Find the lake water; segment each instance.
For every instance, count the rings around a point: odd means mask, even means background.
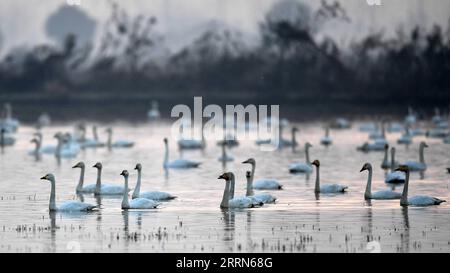
[[[384,172],[379,166],[383,157],[383,152],[359,153],[355,148],[367,140],[367,133],[360,133],[355,123],[352,130],[332,130],[333,145],[326,148],[318,143],[324,132],[320,123],[296,124],[301,129],[298,138],[302,146],[306,140],[312,143],[311,159],[321,159],[321,178],[323,182],[338,182],[349,186],[349,193],[333,196],[321,195],[317,201],[313,191],[315,172],[310,176],[289,174],[288,164],[305,161],[302,147],[294,154],[289,148],[273,152],[263,152],[251,141],[244,141],[230,152],[236,161],[227,164],[225,169],[234,172],[237,178],[237,195],[245,194],[245,172],[250,166],[239,163],[252,156],[257,162],[255,178],[274,178],[284,185],[284,190],[271,192],[279,198],[276,204],[269,204],[259,208],[223,212],[219,207],[225,182],[216,178],[225,170],[217,159],[220,155],[220,148],[211,140],[204,151],[185,151],[183,157],[203,162],[199,169],[165,171],[162,167],[164,148],[162,139],[170,134],[169,124],[123,124],[113,124],[116,138],[128,139],[137,142],[134,148],[109,151],[104,148],[81,151],[77,158],[64,160],[59,165],[53,155],[44,155],[39,162],[27,153],[34,147],[30,142],[35,128],[22,126],[16,136],[16,146],[6,148],[0,156],[0,252],[203,252],[368,252],[374,249],[383,252],[450,252],[450,207],[448,203],[426,208],[402,208],[397,200],[365,202],[363,196],[368,174],[359,172],[364,162],[371,162],[374,167],[373,190],[385,188]],[[84,201],[91,203],[100,203],[102,208],[97,212],[73,214],[48,212],[50,182],[38,179],[47,173],[54,173],[56,177],[57,202],[79,198],[74,194],[80,170],[70,168],[79,161],[86,162],[86,184],[95,183],[96,169],[90,167],[98,161],[103,162],[103,182],[123,185],[123,179],[119,174],[124,169],[129,169],[131,187],[135,185],[136,174],[133,168],[138,162],[143,164],[143,183],[141,190],[160,190],[176,195],[179,199],[163,203],[158,210],[121,211],[121,198],[95,198],[91,195],[84,195]],[[446,168],[450,161],[450,145],[443,144],[442,140],[417,137],[409,148],[397,144],[397,161],[418,160],[418,143],[423,139],[431,146],[424,152],[428,167],[422,180],[419,174],[411,174],[410,194],[426,194],[450,200],[449,177]],[[72,124],[44,128],[44,145],[54,143],[53,134],[58,131],[73,131]],[[173,139],[170,143],[171,160],[180,155]],[[400,133],[388,134],[389,142],[394,144]],[[101,137],[105,137],[103,126],[99,125]],[[401,191],[401,186],[395,189]]]

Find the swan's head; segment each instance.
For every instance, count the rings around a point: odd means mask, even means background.
[[[50,173],[40,178],[42,180],[54,181],[55,179],[54,175]]]
[[[123,170],[120,174],[121,176],[128,177],[129,175],[128,171],[127,170]]]
[[[409,172],[409,167],[405,165],[400,165],[399,167],[394,170],[396,171],[405,172],[405,173]]]
[[[389,149],[389,145],[387,144],[385,144],[384,147],[385,150],[388,150]]]
[[[292,132],[298,132],[299,130],[297,127],[293,127],[292,130]]]
[[[85,166],[86,165],[82,162],[78,162],[77,164],[72,167],[73,168],[84,168]]]
[[[365,171],[366,170],[371,170],[372,168],[371,164],[369,163],[365,163],[360,171],[361,172]]]
[[[102,169],[102,164],[99,162],[97,162],[93,167],[98,169]]]
[[[313,145],[308,142],[306,142],[305,145],[305,149],[307,149],[313,147]]]
[[[168,143],[168,139],[167,138],[163,138],[165,139],[163,140],[166,145]]]
[[[396,148],[394,147],[391,148],[391,153],[395,153],[396,152]]]
[[[29,142],[38,144],[39,143],[38,139],[34,138]]]
[[[142,170],[142,166],[139,162],[138,165],[137,163],[134,169],[137,170],[141,171]]]
[[[217,178],[219,179],[223,179],[227,181],[231,180],[231,179],[233,175],[231,172],[228,172],[224,173]]]
[[[249,164],[254,165],[256,163],[254,158],[250,158],[242,162],[244,164]]]
[[[62,133],[60,132],[58,132],[54,134],[54,138],[60,139],[62,137]]]
[[[420,144],[420,148],[428,148],[429,147],[423,140]]]
[[[317,167],[321,166],[320,165],[320,161],[316,159],[317,160],[314,160],[311,164]]]

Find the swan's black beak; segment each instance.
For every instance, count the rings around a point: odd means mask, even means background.
[[[226,178],[224,174],[221,175],[217,178],[220,179],[225,179],[226,181]]]
[[[367,169],[364,167],[366,166],[362,167],[363,168],[359,171],[362,172]]]
[[[241,163],[243,164],[250,163],[249,160],[246,160]]]
[[[43,180],[47,180],[47,176],[44,176],[39,179]]]
[[[75,168],[79,167],[78,164],[76,165],[75,165],[71,168]]]

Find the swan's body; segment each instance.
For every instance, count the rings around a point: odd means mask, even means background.
[[[366,163],[363,167],[360,172],[367,170],[368,172],[368,178],[364,195],[365,200],[374,199],[378,199],[382,200],[389,199],[400,199],[401,197],[401,193],[392,191],[393,190],[383,190],[375,192],[372,192],[371,188],[372,182],[372,167],[370,163]]]
[[[332,144],[332,139],[329,134],[330,129],[327,127],[325,131],[325,136],[321,138],[320,143],[325,146],[328,146]]]
[[[412,108],[410,106],[408,109],[408,114],[405,118],[405,122],[407,125],[411,125],[416,123],[417,121],[417,117]]]
[[[278,182],[276,180],[270,179],[259,179],[261,180],[254,181],[252,185],[253,190],[254,189],[261,190],[280,190],[282,189],[282,185]],[[251,158],[247,160],[242,163],[249,164],[251,164],[252,168],[251,172],[252,182],[254,179],[254,177],[256,165],[256,161],[252,158]]]
[[[193,149],[203,149],[205,146],[205,144],[204,140],[186,139],[179,139],[178,141],[178,145],[180,149],[192,150]]]
[[[196,168],[202,163],[198,162],[184,159],[177,159],[169,162],[169,151],[168,142],[167,138],[164,139],[165,147],[165,153],[163,165],[164,168]]]
[[[121,208],[126,210],[129,209],[155,209],[161,204],[153,200],[144,198],[137,198],[130,200],[129,201],[128,194],[128,173],[125,169],[121,174],[124,178],[124,186],[123,197],[122,201]]]
[[[3,128],[1,128],[0,137],[0,145],[3,146],[11,146],[15,144],[16,140],[15,138],[11,136],[6,133],[7,131]]]
[[[144,198],[159,201],[165,201],[174,199],[177,197],[165,192],[155,191],[140,192],[141,182],[142,172],[142,168],[141,164],[137,164],[135,168],[136,171],[137,169],[138,174],[136,186],[134,190],[132,195],[132,199],[140,198]]]
[[[126,140],[117,140],[113,142],[112,139],[112,135],[113,133],[112,128],[109,128],[105,131],[109,134],[108,135],[107,145],[109,149],[114,148],[130,148],[134,146],[134,142]]]
[[[330,127],[336,129],[349,129],[351,126],[350,122],[346,119],[342,118],[338,118],[332,122]]]
[[[374,123],[367,123],[360,125],[359,130],[361,132],[367,132],[369,133],[374,132],[378,130],[378,126]]]
[[[411,144],[412,142],[412,136],[409,132],[405,132],[407,133],[402,134],[400,138],[397,141],[398,144]]]
[[[101,142],[98,137],[97,128],[96,126],[93,126],[93,139],[84,139],[84,140],[81,145],[82,145],[83,148],[93,148],[104,147],[105,145],[105,143]]]
[[[399,171],[404,172],[406,177],[405,184],[403,188],[402,196],[400,200],[400,205],[403,206],[425,206],[438,205],[446,201],[438,198],[424,195],[420,195],[414,196],[408,198],[409,176],[409,171],[410,173],[408,166],[404,165],[395,170]]]
[[[306,144],[305,142],[305,163],[294,163],[289,165],[289,172],[292,173],[311,173],[313,170],[312,166],[310,162],[309,153],[309,148],[313,146],[311,144],[307,142]]]
[[[12,107],[9,103],[5,103],[4,106],[4,118],[0,120],[0,129],[6,130],[4,131],[8,133],[13,133],[17,131],[20,125],[19,119],[13,118],[12,113]]]
[[[313,160],[315,161],[311,164],[316,166],[316,173],[315,190],[314,188],[315,193],[344,193],[345,191],[348,187],[344,185],[338,184],[320,184],[320,162],[317,160]]]
[[[158,105],[157,101],[152,101],[151,105],[151,109],[148,111],[147,116],[150,120],[156,120],[160,118],[160,114]]]
[[[426,136],[430,138],[444,138],[446,137],[448,133],[446,129],[444,128],[445,129],[439,128],[435,128],[437,129],[432,129],[428,131],[427,130]]]
[[[251,172],[247,171],[246,174],[247,183],[246,192],[246,197],[252,198],[253,200],[254,205],[258,205],[260,203],[275,203],[275,202],[277,198],[274,196],[268,193],[264,192],[255,194],[252,187],[253,183],[253,177],[251,176]]]
[[[403,164],[404,165],[408,166],[410,172],[411,171],[423,171],[427,169],[427,166],[425,162],[424,155],[424,149],[429,146],[426,143],[422,142],[421,142],[419,146],[419,161],[408,161]]]
[[[234,174],[230,172],[221,175],[218,179],[223,179],[227,182],[225,182],[225,187],[222,199],[220,206],[220,208],[224,209],[231,208],[249,208],[254,207],[252,199],[247,197],[241,197],[233,198],[234,192],[232,195],[232,186],[234,189]]]
[[[101,180],[102,168],[102,164],[98,161],[93,167],[97,168],[97,177],[96,186],[94,192],[95,195],[122,195],[125,191],[125,187],[117,185],[104,184],[103,185]],[[129,189],[126,189],[126,190],[128,194]]]
[[[78,150],[76,146],[72,146],[73,144],[69,142],[71,140],[66,138],[68,137],[60,134],[56,134],[54,138],[57,138],[57,145],[55,151],[55,156],[58,158],[73,158],[77,156]],[[68,143],[63,143],[66,142]]]
[[[384,141],[379,141],[381,142],[369,143],[365,142],[362,146],[358,147],[357,146],[357,150],[365,152],[376,151],[383,151],[385,146],[387,143]]]
[[[90,211],[96,208],[97,208],[97,206],[82,202],[76,201],[68,201],[63,203],[58,206],[56,206],[56,202],[55,201],[56,197],[55,182],[55,178],[53,174],[47,174],[47,175],[41,178],[41,179],[50,181],[51,183],[51,191],[49,205],[49,210],[52,211],[76,212],[85,211]]]
[[[404,126],[400,123],[392,123],[388,126],[387,131],[391,133],[397,132],[400,132],[404,130]]]

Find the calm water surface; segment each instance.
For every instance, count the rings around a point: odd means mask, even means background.
[[[332,131],[333,145],[327,149],[318,143],[323,134],[322,124],[297,124],[301,130],[298,137],[302,147],[305,141],[312,142],[311,159],[321,159],[321,178],[323,182],[338,182],[349,186],[349,193],[333,196],[321,195],[317,201],[313,192],[315,173],[310,176],[288,174],[288,164],[295,162],[304,162],[303,148],[294,153],[289,149],[273,152],[263,152],[251,141],[242,141],[240,146],[230,151],[235,160],[224,167],[217,159],[220,155],[220,148],[210,140],[205,151],[184,151],[182,157],[203,162],[201,168],[188,170],[171,170],[166,173],[162,168],[164,149],[162,139],[170,134],[169,124],[142,124],[138,125],[114,124],[114,138],[137,141],[134,148],[109,151],[105,149],[86,149],[74,159],[65,159],[59,165],[53,155],[44,155],[39,162],[27,153],[34,147],[30,142],[34,129],[23,125],[16,135],[17,145],[5,149],[0,156],[0,252],[184,252],[369,252],[368,242],[378,241],[382,252],[450,252],[450,207],[448,203],[428,208],[401,208],[398,200],[364,202],[363,196],[368,173],[359,173],[364,162],[371,162],[374,166],[373,190],[386,188],[383,170],[379,168],[383,156],[383,152],[359,153],[355,148],[367,140],[367,134],[356,129]],[[129,169],[131,186],[135,184],[136,174],[133,168],[139,161],[143,166],[143,183],[141,190],[157,190],[170,192],[180,198],[170,202],[164,202],[159,209],[148,211],[121,211],[121,198],[95,198],[91,195],[75,196],[75,189],[79,176],[79,169],[70,168],[79,161],[84,161],[87,167],[85,184],[95,183],[96,169],[90,167],[98,161],[103,163],[103,182],[123,185],[123,179],[119,174],[124,169]],[[224,170],[234,171],[237,177],[237,195],[245,195],[245,172],[250,166],[239,163],[252,156],[257,160],[256,178],[274,178],[284,185],[284,190],[272,192],[279,198],[277,203],[253,209],[230,211],[220,211],[219,206],[225,181],[216,179]],[[411,176],[410,194],[426,194],[450,200],[449,177],[445,168],[450,162],[450,145],[443,144],[442,140],[416,137],[411,147],[397,146],[397,161],[418,160],[418,143],[425,139],[430,146],[425,153],[428,168],[422,179],[418,173]],[[39,178],[50,172],[56,175],[57,202],[80,198],[87,202],[101,204],[101,210],[90,213],[48,213],[50,183]],[[54,144],[53,134],[58,131],[73,131],[71,125],[49,127],[44,130],[44,145]],[[180,157],[174,140],[170,144],[170,159]],[[389,142],[394,144],[400,133],[388,134]],[[106,136],[100,128],[101,138]],[[394,190],[402,191],[401,186]]]

